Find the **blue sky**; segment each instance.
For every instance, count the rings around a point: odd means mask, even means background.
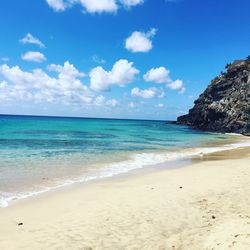
[[[224,70],[226,64],[236,59],[241,59],[249,56],[250,40],[250,23],[249,16],[250,2],[246,0],[212,0],[208,1],[194,0],[89,0],[39,0],[33,1],[1,0],[0,8],[0,113],[50,115],[154,119],[175,119],[192,107],[193,102],[209,83],[211,79]]]

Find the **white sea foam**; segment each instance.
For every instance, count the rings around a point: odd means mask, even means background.
[[[242,138],[242,134],[236,133],[224,133],[227,135],[237,136],[241,136]]]
[[[71,185],[77,183],[82,183],[105,178],[112,177],[117,175],[126,173],[130,171],[168,162],[181,159],[186,159],[197,156],[218,152],[239,148],[244,147],[250,147],[250,140],[246,140],[241,142],[229,144],[217,147],[211,147],[191,148],[182,150],[178,150],[174,152],[146,153],[133,154],[129,160],[122,161],[109,164],[104,167],[99,169],[96,173],[75,178],[70,180],[58,181],[54,186],[50,187],[39,187],[39,190],[25,193],[17,193],[13,194],[9,193],[0,193],[0,207],[7,207],[10,202],[38,195],[44,193],[53,189],[57,189],[62,187]],[[168,166],[166,163],[166,168]]]

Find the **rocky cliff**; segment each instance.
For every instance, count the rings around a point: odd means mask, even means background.
[[[250,56],[245,60],[238,60],[226,66],[227,71],[214,79],[207,88],[194,103],[194,107],[190,109],[188,114],[177,118],[177,124],[182,124],[189,125],[195,128],[211,131],[222,132],[240,133],[243,134],[250,135]]]

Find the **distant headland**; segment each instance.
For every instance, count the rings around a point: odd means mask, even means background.
[[[250,135],[250,56],[248,56],[246,60],[237,60],[226,66],[227,70],[211,81],[210,85],[207,88],[194,103],[194,107],[190,109],[188,114],[178,117],[177,124],[183,124],[191,126],[194,128],[210,131],[220,132],[237,133],[246,135]]]

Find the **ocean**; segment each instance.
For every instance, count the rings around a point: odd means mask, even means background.
[[[21,116],[9,115],[0,115],[0,207],[8,206],[9,202],[39,194],[57,188],[75,183],[81,183],[114,176],[134,170],[141,169],[163,163],[168,167],[168,162],[198,155],[202,152],[212,152],[240,146],[232,142],[236,135],[231,135],[198,131],[185,126],[176,125],[172,122],[160,121],[134,120],[102,119],[56,117]]]

